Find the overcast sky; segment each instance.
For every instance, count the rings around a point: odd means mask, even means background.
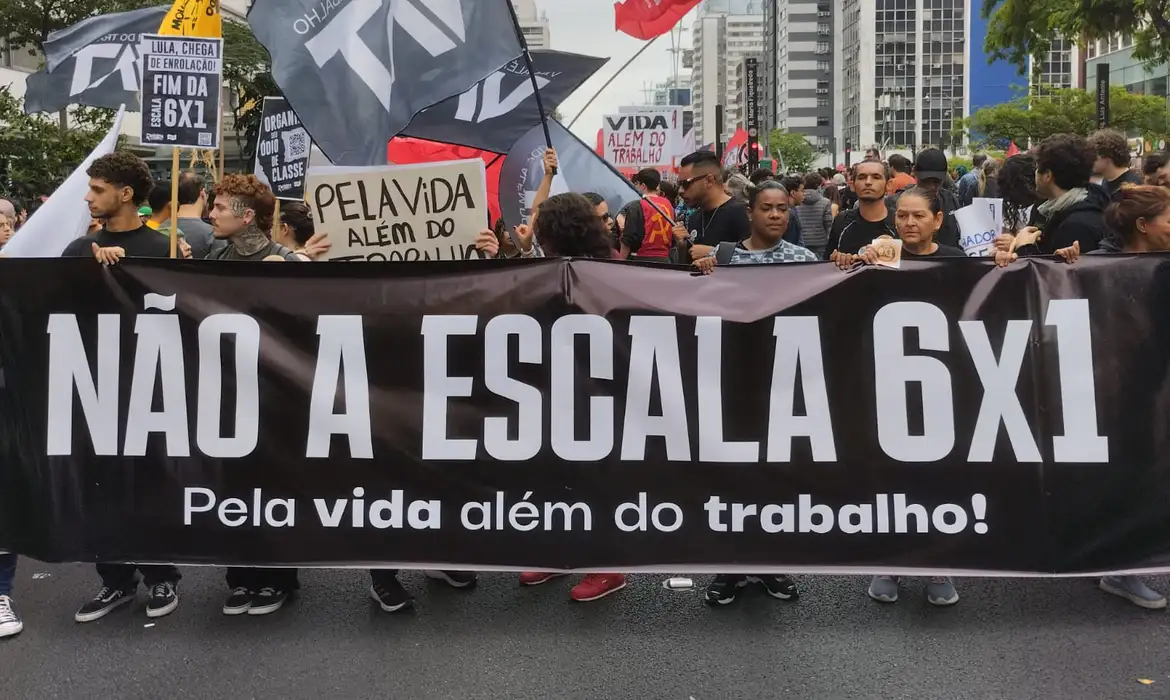
[[[610,58],[609,63],[562,105],[560,111],[567,125],[577,114],[592,95],[631,57],[643,46],[644,42],[614,31],[614,0],[536,0],[538,10],[547,13],[550,21],[551,49]],[[573,126],[572,131],[587,143],[593,144],[604,114],[616,113],[619,107],[644,103],[646,99],[642,89],[669,78],[672,72],[671,42],[669,34],[660,38],[633,64],[605,90]],[[682,26],[689,30],[695,16],[694,11],[684,19]],[[691,46],[688,31],[683,33],[682,46]]]

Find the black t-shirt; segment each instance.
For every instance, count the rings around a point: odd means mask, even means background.
[[[859,210],[850,209],[841,211],[834,220],[825,251],[826,259],[834,250],[850,254],[857,254],[862,247],[868,245],[875,239],[884,235],[896,238],[896,230],[890,216],[876,221],[869,221],[862,217]]]
[[[960,249],[955,247],[939,244],[937,248],[934,252],[927,254],[915,254],[904,248],[902,251],[902,258],[911,260],[916,259],[925,259],[941,257],[965,257],[965,253]]]
[[[1116,200],[1119,192],[1124,184],[1130,184],[1139,185],[1144,184],[1142,174],[1132,169],[1128,170],[1116,179],[1111,181],[1106,181],[1102,183],[1112,200]]]
[[[687,226],[695,243],[701,245],[716,246],[721,242],[731,242],[735,243],[750,237],[750,224],[746,205],[738,199],[733,198],[711,211],[697,210],[687,220]]]
[[[62,253],[62,257],[93,257],[92,247],[94,243],[101,247],[120,247],[124,249],[127,257],[142,257],[165,258],[170,257],[170,238],[143,224],[137,229],[121,232],[111,232],[104,228],[97,233],[76,239],[69,244]]]

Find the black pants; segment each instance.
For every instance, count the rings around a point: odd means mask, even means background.
[[[137,573],[141,573],[144,584],[148,588],[160,583],[176,583],[181,579],[181,575],[176,567],[172,565],[144,565],[109,563],[97,563],[96,568],[104,586],[114,589],[133,590],[137,585]]]
[[[264,588],[271,588],[279,591],[290,592],[299,589],[298,568],[264,568],[228,567],[226,574],[226,579],[229,589],[244,588],[250,591],[257,592]]]

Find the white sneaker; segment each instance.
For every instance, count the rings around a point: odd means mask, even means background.
[[[13,636],[19,634],[23,629],[23,623],[14,610],[12,606],[12,601],[9,596],[3,595],[0,598],[0,638]]]

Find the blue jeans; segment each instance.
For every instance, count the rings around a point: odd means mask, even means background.
[[[0,595],[11,595],[17,565],[18,555],[5,553],[0,555]]]

